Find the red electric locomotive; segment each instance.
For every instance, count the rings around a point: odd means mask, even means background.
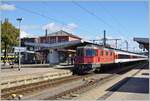
[[[106,48],[90,45],[86,46],[78,47],[77,50],[77,56],[75,58],[75,64],[74,71],[79,74],[88,73],[96,70],[100,70],[101,65],[107,64],[111,64],[127,62],[135,61],[146,60],[147,58],[147,56],[137,54],[129,52],[127,52],[123,51],[110,48]]]

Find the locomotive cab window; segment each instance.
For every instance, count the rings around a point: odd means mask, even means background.
[[[97,55],[97,51],[93,49],[86,49],[86,56],[96,56]]]
[[[77,49],[77,56],[84,56],[84,50],[82,49]]]
[[[110,52],[110,56],[112,56],[112,52]]]

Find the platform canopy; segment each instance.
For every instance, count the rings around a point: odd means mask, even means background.
[[[149,51],[149,38],[137,38],[137,37],[133,39],[135,41],[139,43],[139,48],[143,49],[143,50],[147,49],[145,50]]]
[[[94,44],[86,40],[74,40],[76,41],[71,41],[56,43],[51,44],[47,43],[39,43],[25,42],[25,45],[37,47],[49,48],[54,49],[68,48],[72,48],[71,49],[81,45],[92,44]]]

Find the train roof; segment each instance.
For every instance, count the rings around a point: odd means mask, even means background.
[[[110,48],[105,48],[108,49],[115,51],[117,54],[121,54],[132,55],[140,56],[147,57],[146,55],[142,55],[138,53],[134,52],[127,51],[125,50],[117,49],[109,47]]]
[[[130,54],[130,55],[136,55],[136,56],[145,56],[145,55],[141,55],[142,54],[136,53],[136,52],[130,52],[131,51],[121,50],[121,49],[116,49],[111,47],[105,47],[101,45],[92,45],[92,44],[90,44],[85,46],[81,46],[77,48],[94,48],[94,49],[102,49],[102,48],[106,50],[111,50],[121,54],[128,54],[129,55]],[[146,57],[147,57],[147,56]]]
[[[127,53],[131,55],[140,55],[141,57],[141,54],[134,52],[124,50],[112,48],[106,48],[109,49],[113,50],[118,53],[123,54]],[[144,55],[143,54],[143,56],[144,56]]]

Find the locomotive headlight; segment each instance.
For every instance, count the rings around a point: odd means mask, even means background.
[[[85,42],[83,41],[85,40],[81,40],[81,43]]]

